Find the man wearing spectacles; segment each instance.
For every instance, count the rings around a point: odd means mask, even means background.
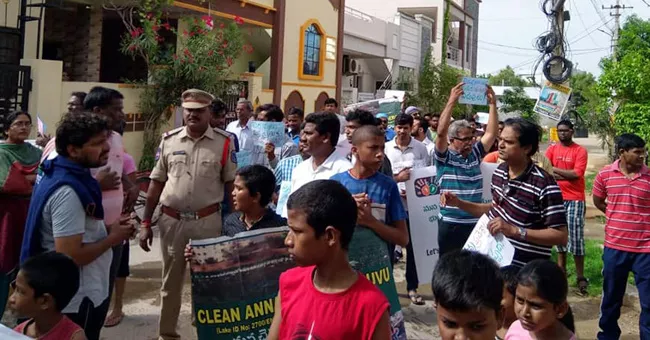
[[[462,120],[451,121],[453,109],[463,92],[463,83],[455,86],[452,90],[447,104],[440,117],[435,144],[434,158],[441,192],[451,192],[470,202],[478,203],[482,202],[482,190],[483,182],[480,167],[480,163],[486,152],[495,142],[498,132],[498,118],[495,94],[491,87],[487,86],[486,90],[489,106],[489,117],[485,134],[481,137],[479,142],[473,143],[474,137],[474,130],[468,121]],[[440,256],[453,250],[462,248],[476,223],[478,218],[467,213],[453,206],[448,206],[440,208],[440,218],[438,222],[438,239]]]
[[[537,259],[550,259],[552,246],[566,245],[568,236],[565,210],[561,191],[553,176],[536,165],[531,158],[538,150],[541,133],[541,128],[535,124],[520,118],[506,119],[499,146],[499,157],[505,161],[497,167],[492,177],[491,187],[493,203],[476,203],[461,199],[453,192],[443,192],[441,196],[441,206],[456,207],[477,217],[487,214],[489,219],[488,228],[492,236],[501,233],[509,239],[515,249],[513,265],[520,266]]]

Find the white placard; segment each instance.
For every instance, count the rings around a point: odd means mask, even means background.
[[[288,217],[282,214],[286,212],[285,208],[289,197],[291,193],[291,181],[282,181],[278,195],[278,200],[276,208],[276,213],[279,215],[283,215],[284,218]]]
[[[26,336],[14,331],[11,329],[1,324],[0,325],[0,339],[7,340],[31,340],[32,338]]]
[[[420,284],[430,283],[435,266],[439,257],[438,234],[439,203],[440,199],[435,165],[423,168],[415,168],[411,170],[410,180],[406,182],[406,190],[411,237],[415,259],[416,267]],[[490,187],[492,175],[498,164],[488,163],[481,163],[481,172],[483,176],[483,189],[482,202],[486,203],[493,202]]]
[[[479,220],[473,230],[463,248],[471,251],[475,251],[488,256],[498,263],[500,267],[506,266],[511,264],[514,257],[515,249],[508,239],[501,233],[495,235],[491,235],[488,229],[488,225],[489,219],[487,215],[483,215]]]
[[[436,169],[434,165],[429,167],[412,169],[410,175],[410,180],[406,182],[406,190],[411,238],[419,282],[422,284],[430,282],[434,267],[437,262],[439,254],[438,238],[439,196],[436,178]]]

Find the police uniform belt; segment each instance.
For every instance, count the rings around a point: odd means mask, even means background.
[[[211,215],[220,211],[221,209],[221,203],[217,203],[212,205],[205,207],[195,212],[179,211],[164,205],[161,208],[161,212],[177,220],[198,220]]]

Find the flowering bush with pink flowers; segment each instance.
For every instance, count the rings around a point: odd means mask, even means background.
[[[145,86],[140,99],[139,108],[143,115],[145,122],[144,150],[140,168],[144,170],[153,168],[154,162],[153,156],[160,135],[159,131],[162,124],[169,120],[175,108],[180,105],[180,96],[183,91],[190,88],[197,88],[218,95],[226,89],[226,79],[232,78],[230,68],[235,60],[241,53],[253,53],[252,46],[245,44],[240,26],[244,23],[240,18],[226,21],[215,21],[210,15],[182,18],[184,24],[176,28],[164,19],[164,12],[170,0],[141,0],[142,5],[138,10],[137,24],[125,23],[129,32],[122,37],[122,52],[133,57],[139,56],[143,58],[148,66],[149,73],[148,86]],[[165,45],[163,35],[169,37],[171,33],[177,43],[175,48],[171,45]]]

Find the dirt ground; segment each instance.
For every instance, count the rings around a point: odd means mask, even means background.
[[[160,299],[158,291],[161,283],[161,264],[157,260],[160,254],[155,247],[153,252],[146,254],[136,245],[132,245],[131,271],[132,275],[127,282],[125,301],[125,309],[126,316],[121,324],[113,328],[104,329],[101,339],[140,340],[156,339]],[[405,319],[408,338],[421,340],[430,339],[439,339],[435,313],[432,303],[432,297],[430,285],[426,284],[421,286],[419,291],[426,301],[426,306],[419,306],[411,305],[406,293],[406,284],[404,274],[405,263],[401,262],[395,267],[395,276]],[[594,339],[598,330],[599,298],[580,298],[572,292],[570,302],[575,316],[579,339]],[[184,289],[183,298],[184,303],[179,318],[179,331],[184,339],[196,339],[196,335],[191,324],[191,313],[189,283],[189,277],[186,277],[186,284]],[[627,306],[623,308],[619,324],[623,331],[622,340],[639,339],[638,326],[639,313],[637,309]]]
[[[137,340],[157,339],[157,333],[160,299],[159,290],[161,283],[161,267],[159,246],[159,241],[156,237],[153,252],[145,253],[133,242],[131,246],[131,276],[127,281],[124,312],[126,316],[121,324],[113,328],[106,328],[102,333],[102,339]],[[426,306],[411,305],[406,293],[406,284],[404,276],[404,262],[397,264],[395,271],[395,276],[406,323],[408,339],[439,339],[435,311],[433,307],[430,285],[421,285],[419,291],[426,301]],[[570,301],[575,317],[577,332],[580,339],[594,339],[598,330],[599,298],[581,298],[571,292]],[[639,313],[638,307],[624,306],[619,322],[622,332],[621,340],[639,339],[638,326]],[[179,332],[183,339],[196,339],[196,335],[191,323],[191,312],[189,282],[189,276],[187,276],[183,296],[184,303],[179,316]],[[604,154],[597,146],[597,142],[594,138],[575,140],[589,149],[590,161],[587,171],[598,171],[606,162]],[[594,221],[586,226],[586,237],[599,239],[603,238],[602,225]],[[6,314],[2,322],[10,326],[14,324],[11,315]]]

